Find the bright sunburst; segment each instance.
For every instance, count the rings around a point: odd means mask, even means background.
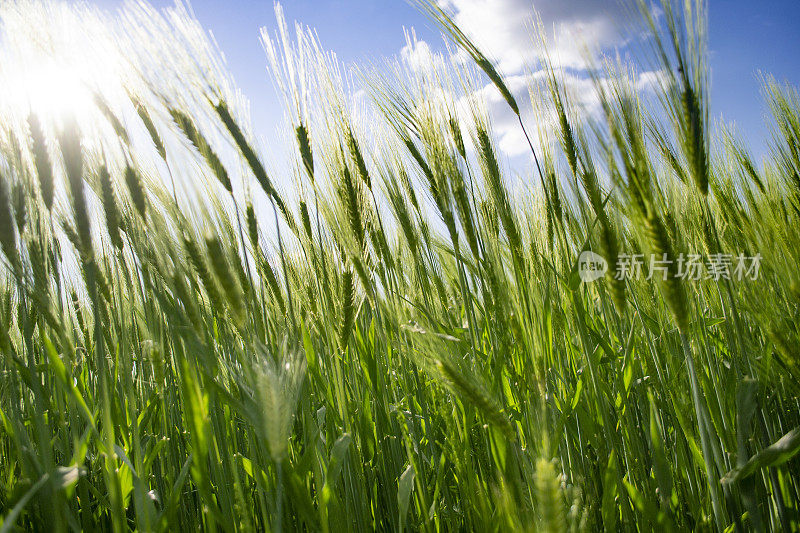
[[[23,9],[14,3],[1,7],[4,24],[0,30],[0,94],[0,112],[7,121],[24,120],[29,113],[36,113],[43,122],[56,126],[68,116],[75,116],[83,126],[89,126],[98,112],[94,100],[98,94],[105,99],[115,99],[124,86],[125,60],[117,42],[110,33],[109,25],[97,15],[76,17],[76,10],[67,10],[63,4],[38,6],[41,13],[33,13],[30,5]],[[41,20],[55,21],[42,26]]]

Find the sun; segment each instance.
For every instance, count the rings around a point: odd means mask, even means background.
[[[84,17],[61,17],[58,24],[38,25],[27,11],[25,18],[13,19],[18,13],[3,11],[5,25],[0,30],[0,116],[7,121],[26,120],[30,113],[36,114],[42,123],[57,127],[68,118],[75,118],[79,123],[96,122],[97,110],[94,100],[99,96],[106,100],[114,98],[124,87],[125,59],[117,42],[104,23]]]
[[[79,116],[86,115],[91,109],[93,90],[81,76],[71,67],[50,58],[43,58],[42,62],[33,66],[26,72],[21,74],[20,87],[23,92],[21,97],[27,101],[30,111],[38,115],[41,120],[58,122],[70,115]]]

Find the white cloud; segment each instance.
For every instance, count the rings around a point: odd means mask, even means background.
[[[535,27],[535,13],[540,16],[548,41],[548,46],[554,62],[564,66],[578,68],[583,65],[583,46],[593,49],[607,49],[623,42],[619,21],[623,18],[625,11],[618,3],[611,1],[585,0],[544,0],[535,3],[529,0],[439,0],[439,4],[453,15],[456,23],[491,58],[497,61],[498,66],[504,74],[515,74],[523,71],[543,55],[543,50],[539,47]]]
[[[407,44],[400,50],[400,59],[411,69],[418,72],[423,71],[432,63],[433,57],[430,47],[424,40],[414,40],[407,38]]]
[[[626,45],[627,39],[623,30],[626,12],[621,2],[597,0],[542,0],[535,3],[530,0],[438,0],[440,6],[453,15],[455,22],[496,65],[503,75],[504,81],[518,103],[535,149],[540,150],[537,128],[542,128],[552,139],[559,127],[557,118],[549,105],[535,105],[531,101],[531,88],[541,87],[540,94],[547,100],[546,75],[539,60],[544,57],[545,51],[538,41],[535,15],[540,16],[550,58],[556,67],[564,67],[559,77],[570,103],[584,117],[598,116],[601,111],[596,89],[586,71],[585,51],[607,53]],[[485,107],[489,114],[498,148],[508,157],[530,159],[530,147],[517,118],[494,85],[487,82],[473,94]],[[407,38],[407,45],[401,49],[400,58],[413,71],[420,72],[439,57],[426,42]],[[634,81],[635,90],[645,93],[655,90],[661,77],[658,72],[643,72]],[[472,62],[461,49],[450,60],[456,63]]]

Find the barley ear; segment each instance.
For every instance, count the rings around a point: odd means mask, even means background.
[[[79,132],[74,118],[69,120],[59,136],[59,141],[69,186],[71,194],[79,244],[78,249],[83,260],[89,262],[93,254],[91,239],[91,228],[85,196],[83,174],[83,158]]]
[[[348,268],[343,273],[341,298],[342,300],[342,320],[340,330],[340,336],[339,340],[341,350],[344,351],[347,347],[347,343],[354,325],[355,315],[355,285],[352,271]]]
[[[365,239],[365,232],[363,222],[361,200],[357,188],[357,184],[353,181],[352,176],[346,164],[344,164],[342,171],[342,184],[344,200],[350,227],[362,251],[364,249]]]
[[[601,235],[601,244],[604,257],[607,259],[609,267],[605,275],[606,281],[614,303],[619,311],[622,312],[626,309],[626,296],[625,281],[618,274],[617,259],[619,255],[619,247],[616,236],[610,222],[604,214],[600,227]]]
[[[690,313],[685,288],[677,274],[677,263],[671,240],[667,231],[666,227],[657,214],[651,212],[644,221],[645,232],[648,240],[651,252],[659,258],[664,258],[669,261],[666,279],[659,278],[664,298],[681,332],[688,331]]]
[[[124,171],[125,181],[133,203],[136,209],[143,219],[146,217],[146,195],[145,190],[139,175],[133,167],[127,166]]]
[[[458,26],[449,14],[445,12],[438,2],[431,0],[411,0],[420,8],[431,16],[439,25],[473,60],[484,72],[500,93],[515,115],[520,116],[520,112],[518,104],[499,73],[495,68],[492,63],[465,34]]]
[[[353,160],[359,173],[360,177],[368,189],[372,187],[370,178],[362,152],[351,128],[348,128],[347,137],[348,146]]]
[[[0,175],[0,245],[9,262],[15,267],[18,263],[19,259],[17,251],[17,242],[16,233],[14,229],[14,219],[12,211],[10,192],[8,186],[5,176]]]
[[[32,142],[32,151],[41,193],[44,203],[48,210],[52,209],[54,197],[54,191],[53,172],[44,136],[39,119],[35,114],[29,114],[28,121]]]
[[[313,234],[312,231],[312,227],[307,205],[305,201],[301,200],[299,204],[301,220],[303,227],[307,237],[311,239]]]
[[[551,461],[540,457],[536,462],[534,484],[538,510],[540,514],[540,531],[548,533],[566,533],[567,527],[565,504],[561,491],[561,481]]]
[[[105,213],[107,229],[112,243],[117,249],[122,249],[122,240],[120,235],[119,222],[119,214],[116,202],[110,175],[106,167],[102,165],[99,171],[99,175],[101,187],[101,199]]]
[[[454,117],[450,117],[448,121],[448,125],[459,155],[465,160],[467,159],[466,149],[462,133],[460,126],[458,122]]]
[[[224,250],[218,237],[212,234],[207,234],[205,238],[211,264],[213,270],[222,288],[227,301],[237,324],[242,325],[244,321],[244,314],[245,312],[242,288],[231,270],[231,266],[227,258]]]
[[[129,137],[127,132],[103,96],[96,92],[93,96],[94,103],[111,125],[117,135],[126,145],[129,144]]]
[[[300,123],[296,129],[296,137],[303,164],[306,171],[313,184],[314,182],[314,162],[312,149],[308,131],[304,124]]]
[[[196,298],[191,294],[184,275],[176,271],[172,277],[172,285],[176,299],[182,304],[187,317],[189,321],[194,327],[199,328],[203,327],[199,312],[195,304]]]
[[[148,133],[159,155],[162,159],[166,161],[166,149],[153,121],[145,105],[133,98],[132,101],[140,118]]]
[[[231,114],[227,104],[224,100],[220,100],[218,104],[215,106],[215,110],[247,162],[257,180],[265,192],[270,195],[274,195],[274,189],[262,164],[252,147],[247,141],[241,129]]]
[[[246,207],[246,218],[249,238],[254,249],[259,249],[259,239],[258,224],[254,209],[253,203],[247,200]]]
[[[201,251],[198,246],[190,235],[186,234],[183,238],[183,242],[191,263],[201,282],[205,288],[212,308],[221,309],[223,304],[221,294],[215,278],[211,274],[206,263],[205,256]]]
[[[453,363],[445,359],[435,361],[435,365],[441,376],[459,398],[474,405],[487,421],[502,432],[509,439],[515,439],[514,430],[508,418],[502,413],[499,405],[489,394],[475,376],[467,375]]]
[[[280,308],[282,313],[286,313],[285,303],[283,295],[276,275],[270,264],[268,262],[259,249],[257,253],[259,260],[259,269],[263,277],[265,278],[270,290],[272,293]]]
[[[13,199],[12,197],[14,211],[18,232],[22,235],[26,226],[28,218],[27,215],[27,208],[26,204],[27,198],[25,188],[22,182],[18,180],[13,189]]]
[[[218,180],[228,192],[232,192],[232,185],[227,172],[216,154],[211,148],[204,136],[198,131],[193,122],[187,115],[178,110],[173,108],[170,112],[175,122],[187,138],[195,147],[204,159]]]

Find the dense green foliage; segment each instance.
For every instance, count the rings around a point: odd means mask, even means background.
[[[481,93],[470,88],[478,74],[485,74],[523,126],[520,104],[487,58],[432,4],[425,7],[481,69],[434,60],[428,75],[390,68],[361,76],[377,111],[369,127],[355,117],[335,59],[322,53],[308,30],[267,43],[267,53],[290,114],[293,150],[280,181],[270,174],[242,113],[212,78],[201,89],[133,87],[126,102],[95,97],[100,126],[82,135],[79,121],[46,121],[35,114],[2,132],[0,179],[0,375],[0,514],[3,532],[16,530],[383,530],[591,531],[602,530],[787,530],[800,527],[799,409],[800,103],[795,89],[764,81],[774,132],[767,161],[758,165],[734,134],[709,124],[702,6],[689,3],[673,11],[667,2],[658,21],[643,15],[659,76],[654,95],[642,94],[630,66],[610,65],[591,71],[600,115],[584,116],[559,71],[546,62],[542,84],[533,90],[536,115],[554,117],[537,135],[534,174],[512,179],[496,149]],[[762,257],[757,279],[682,279],[678,254],[698,254],[704,262],[719,253]],[[613,258],[626,252],[674,260],[667,269],[625,280]],[[578,275],[578,256],[586,249],[611,259],[605,278],[585,284]],[[194,186],[177,192],[173,171],[179,165],[194,172]],[[297,184],[290,194],[276,186],[291,179]]]

